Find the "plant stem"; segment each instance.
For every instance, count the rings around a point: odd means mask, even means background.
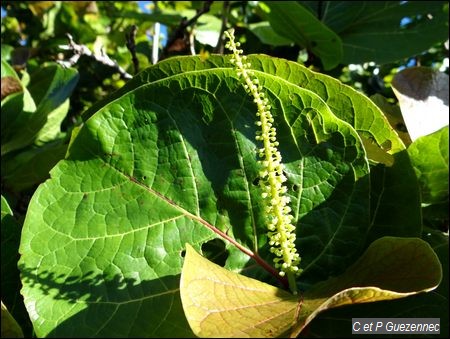
[[[295,275],[293,272],[289,271],[286,274],[288,279],[289,287],[290,291],[291,289],[292,294],[297,295],[297,287],[296,282]]]

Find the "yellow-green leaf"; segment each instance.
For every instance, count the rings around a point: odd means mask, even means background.
[[[276,337],[286,333],[295,322],[300,306],[298,297],[278,288],[227,270],[207,260],[197,253],[190,245],[186,243],[186,255],[181,276],[180,291],[184,312],[193,331],[199,337]]]

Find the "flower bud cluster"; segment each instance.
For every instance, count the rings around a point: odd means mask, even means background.
[[[287,189],[284,183],[287,179],[284,173],[281,155],[277,148],[279,144],[276,137],[276,129],[273,125],[274,119],[271,113],[271,107],[261,85],[250,68],[251,64],[247,62],[246,56],[240,56],[243,52],[239,42],[234,42],[234,31],[226,31],[226,35],[229,40],[225,46],[233,53],[231,61],[236,68],[238,76],[243,80],[245,90],[253,97],[257,107],[256,115],[258,119],[255,123],[260,129],[256,135],[256,140],[262,142],[263,147],[258,150],[259,162],[262,168],[260,172],[262,195],[266,203],[265,210],[267,217],[267,222],[270,251],[276,255],[274,260],[275,266],[281,270],[280,275],[284,276],[287,273],[300,274],[299,266],[300,258],[295,247],[295,227],[292,223],[293,217],[289,206],[290,198],[286,195]]]

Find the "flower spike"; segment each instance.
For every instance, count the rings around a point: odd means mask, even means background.
[[[301,272],[298,266],[300,262],[300,257],[295,247],[295,227],[292,223],[293,217],[290,213],[291,209],[288,205],[290,199],[286,196],[287,188],[283,184],[287,179],[284,174],[284,168],[281,155],[277,148],[279,144],[276,137],[276,129],[273,125],[274,119],[271,113],[271,107],[261,85],[251,69],[251,65],[247,62],[239,43],[235,41],[234,30],[224,32],[229,41],[225,45],[232,53],[231,62],[236,69],[238,77],[243,81],[245,90],[250,93],[257,106],[257,115],[258,119],[255,123],[260,129],[256,134],[256,140],[263,142],[263,147],[257,150],[259,158],[258,162],[262,167],[259,181],[263,192],[262,196],[266,204],[267,223],[270,251],[276,255],[274,262],[276,268],[280,269],[280,276],[287,275],[291,291],[296,294],[295,276]]]

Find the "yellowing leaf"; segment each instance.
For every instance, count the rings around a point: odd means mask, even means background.
[[[181,277],[180,292],[184,311],[193,332],[199,337],[275,337],[290,335],[295,338],[321,311],[346,305],[396,299],[435,289],[442,280],[442,269],[438,258],[428,243],[418,238],[383,237],[373,242],[362,256],[343,274],[314,285],[299,298],[277,288],[229,271],[210,262],[201,256],[187,243],[186,255]]]
[[[197,253],[191,246],[187,243],[185,260],[181,276],[180,289],[181,298],[186,317],[193,331],[199,337],[277,337],[285,334],[295,322],[301,303],[297,297],[283,290],[259,281],[238,274],[227,270],[207,260]]]
[[[303,329],[311,321],[322,311],[341,306],[402,298],[422,292],[428,292],[436,288],[442,280],[442,269],[439,259],[429,244],[418,238],[383,237],[373,242],[362,256],[341,275],[315,285],[305,293],[298,322],[290,337],[296,337]]]

